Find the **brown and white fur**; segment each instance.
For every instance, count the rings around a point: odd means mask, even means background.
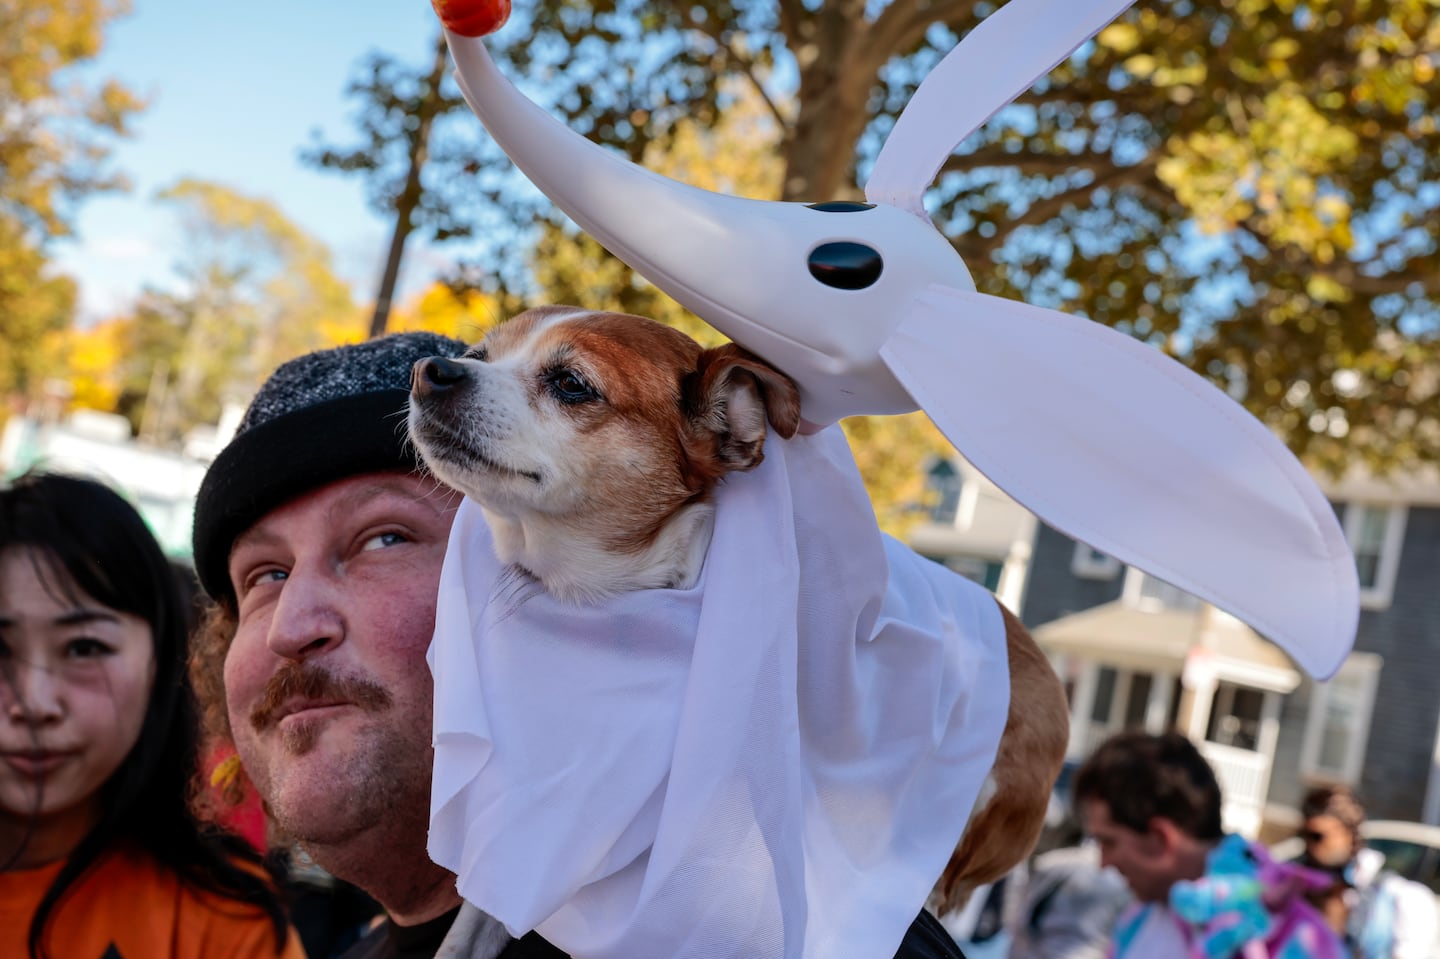
[[[673,328],[639,317],[561,306],[528,310],[496,328],[460,359],[422,359],[413,370],[409,423],[411,439],[436,477],[475,500],[487,517],[500,561],[521,566],[561,601],[591,602],[624,590],[694,585],[712,535],[714,486],[727,472],[752,469],[762,461],[767,419],[778,434],[788,438],[800,427],[799,395],[791,380],[735,345],[706,350]],[[996,761],[960,843],[932,895],[931,906],[942,913],[962,903],[976,886],[999,878],[1028,855],[1039,834],[1068,738],[1068,712],[1060,684],[1035,642],[1004,608],[1011,681],[1011,707]]]
[[[712,534],[714,485],[727,472],[752,469],[762,461],[767,418],[781,436],[793,436],[799,424],[799,394],[790,380],[733,344],[706,350],[677,330],[640,317],[543,306],[505,321],[459,360],[428,359],[417,363],[412,376],[409,433],[430,470],[442,481],[468,495],[484,510],[500,561],[524,568],[561,601],[592,602],[622,590],[694,585]]]

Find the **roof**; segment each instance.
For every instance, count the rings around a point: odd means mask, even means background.
[[[1077,654],[1106,665],[1148,672],[1178,675],[1201,657],[1218,678],[1288,693],[1299,683],[1299,673],[1284,652],[1244,624],[1213,607],[1190,610],[1139,607],[1120,599],[1051,621],[1032,630],[1033,637],[1049,652]]]

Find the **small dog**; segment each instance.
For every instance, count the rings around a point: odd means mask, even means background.
[[[592,602],[624,590],[691,586],[697,580],[713,530],[712,491],[725,473],[752,469],[762,461],[767,421],[782,438],[794,436],[801,422],[798,389],[787,377],[733,344],[706,350],[682,333],[647,318],[553,306],[531,309],[503,323],[459,359],[429,358],[414,365],[408,430],[434,476],[473,499],[486,515],[500,561],[524,568],[561,602]],[[1012,703],[997,758],[966,829],[930,900],[939,914],[961,905],[975,887],[1000,878],[1029,854],[1042,828],[1050,792],[1065,755],[1069,714],[1062,687],[1043,654],[1015,617],[1002,607],[1009,655]]]
[[[486,516],[500,561],[524,568],[561,602],[594,602],[624,590],[692,586],[697,579],[711,538],[714,510],[710,497],[718,480],[728,472],[752,469],[762,461],[767,418],[782,437],[794,436],[799,424],[799,394],[791,380],[733,344],[706,350],[677,330],[643,317],[542,306],[505,321],[459,359],[428,358],[413,367],[409,434],[434,476],[475,500]]]

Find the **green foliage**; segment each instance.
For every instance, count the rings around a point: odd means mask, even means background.
[[[944,168],[930,199],[936,220],[966,259],[983,290],[1082,313],[1166,349],[1225,387],[1314,465],[1337,469],[1360,461],[1379,469],[1440,457],[1440,381],[1431,373],[1440,358],[1440,269],[1440,83],[1440,8],[1431,0],[1225,0],[1144,0],[962,146]],[[553,97],[553,110],[593,138],[651,163],[686,124],[715,125],[742,83],[760,95],[779,129],[771,149],[784,165],[778,196],[801,201],[849,196],[894,116],[931,66],[994,5],[973,0],[662,4],[632,0],[585,4],[544,0],[510,33],[509,66]],[[788,64],[798,81],[793,89],[777,89],[777,64]],[[559,249],[551,232],[539,250],[547,260]],[[607,78],[592,94],[589,85],[602,65]]]
[[[1336,470],[1362,463],[1377,470],[1440,458],[1440,271],[1434,268],[1440,241],[1440,9],[1433,0],[1144,0],[960,147],[941,171],[928,205],[984,290],[1081,313],[1164,349],[1229,390],[1311,464]],[[502,69],[574,129],[658,170],[695,130],[720,132],[726,114],[745,98],[768,119],[764,156],[781,167],[763,195],[802,201],[852,197],[893,118],[934,63],[998,4],[989,0],[778,0],[699,0],[695,2],[532,0],[490,42]],[[436,196],[496,244],[470,270],[509,302],[541,296],[677,318],[675,307],[564,225],[543,198],[514,187],[513,170],[483,138],[433,167]]]

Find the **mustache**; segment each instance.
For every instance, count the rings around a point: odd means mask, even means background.
[[[257,731],[264,731],[278,723],[280,710],[292,700],[348,702],[370,712],[381,712],[391,706],[392,698],[385,688],[371,681],[353,677],[336,676],[313,664],[289,662],[274,674],[265,686],[260,700],[251,711],[250,722]]]

